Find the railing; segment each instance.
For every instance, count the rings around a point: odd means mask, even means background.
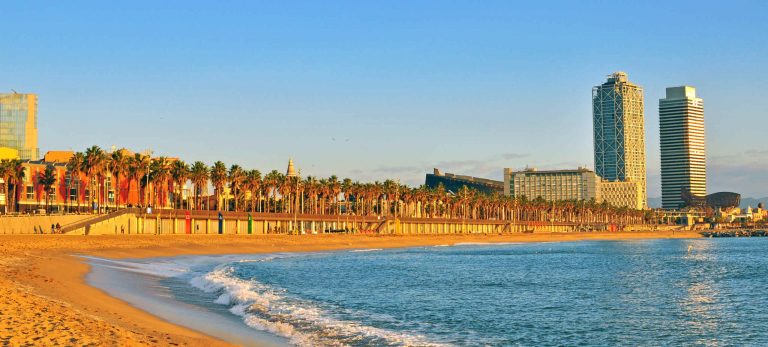
[[[111,212],[106,214],[98,215],[96,217],[81,221],[76,222],[62,227],[60,232],[65,233],[70,232],[82,228],[84,228],[90,225],[131,213],[139,213],[141,209],[135,208],[126,208]]]

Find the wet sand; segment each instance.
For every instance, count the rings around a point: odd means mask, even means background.
[[[388,248],[436,245],[451,245],[459,243],[538,242],[593,240],[617,240],[663,238],[693,238],[702,236],[695,232],[659,232],[596,233],[560,233],[485,235],[429,235],[387,236],[365,235],[311,235],[297,236],[275,235],[167,235],[77,236],[55,235],[0,235],[0,344],[13,346],[21,345],[168,346],[227,346],[227,343],[186,328],[174,325],[151,315],[86,284],[85,279],[90,267],[76,255],[88,255],[111,258],[139,258],[184,255],[259,253],[313,251],[361,248]]]

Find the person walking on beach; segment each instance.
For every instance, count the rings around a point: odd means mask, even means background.
[[[61,226],[57,221],[56,226],[56,232],[60,234],[61,232]]]

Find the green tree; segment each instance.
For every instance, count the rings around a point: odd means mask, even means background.
[[[108,163],[108,167],[109,171],[112,175],[115,180],[115,206],[119,208],[121,203],[122,194],[122,190],[120,184],[120,176],[125,174],[127,170],[129,159],[124,153],[125,149],[120,149],[112,152],[109,158]]]
[[[43,173],[38,177],[38,183],[42,185],[44,189],[45,197],[46,212],[50,213],[50,195],[52,194],[54,186],[57,180],[57,174],[54,166],[49,164],[46,167]]]
[[[189,178],[190,174],[190,168],[184,161],[180,160],[176,160],[171,164],[170,173],[173,182],[174,194],[176,202],[176,208],[183,208],[182,203],[182,193],[183,187]]]
[[[209,171],[208,167],[204,163],[200,161],[195,161],[190,169],[190,179],[194,185],[195,208],[199,210],[200,209],[199,196],[207,185],[209,177]]]
[[[142,194],[141,187],[142,185],[140,181],[145,175],[149,167],[149,157],[140,153],[136,153],[128,160],[127,165],[128,194],[130,195],[131,189],[131,183],[135,181],[137,188],[137,197],[139,200],[139,204],[144,204],[145,202],[144,194]]]
[[[66,194],[67,200],[70,209],[71,211],[71,202],[70,193],[74,184],[75,190],[75,201],[78,207],[78,212],[80,209],[80,205],[81,197],[80,193],[81,183],[80,178],[84,166],[85,158],[84,154],[81,152],[76,152],[68,161],[66,165],[70,178],[67,185],[68,189]]]
[[[155,207],[165,207],[167,199],[163,199],[162,203],[159,201],[161,197],[161,193],[167,192],[166,186],[170,175],[170,166],[168,159],[163,156],[151,160],[149,180],[152,184],[151,190],[154,197]]]
[[[98,187],[99,177],[103,172],[105,168],[106,156],[104,151],[99,147],[94,145],[86,150],[84,160],[83,170],[86,174],[86,179],[90,188],[90,199],[89,204],[94,202],[101,206],[100,193]]]
[[[4,183],[5,205],[5,213],[9,212],[10,203],[11,203],[10,185],[11,178],[13,174],[11,163],[11,159],[2,159],[0,162],[0,178],[2,178]]]
[[[217,210],[222,210],[220,205],[220,198],[224,187],[227,180],[227,171],[226,167],[224,163],[220,161],[216,161],[211,168],[210,173],[210,178],[215,190],[216,206]]]
[[[229,182],[230,190],[232,196],[234,200],[234,211],[238,211],[238,203],[243,183],[246,177],[244,172],[242,168],[236,164],[232,164],[227,175],[227,178]],[[227,203],[227,208],[229,207]]]

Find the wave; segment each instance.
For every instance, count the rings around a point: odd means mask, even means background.
[[[363,345],[422,346],[440,346],[421,335],[398,332],[364,325],[359,322],[337,318],[330,312],[309,301],[292,297],[283,290],[266,285],[254,280],[245,280],[235,276],[233,267],[229,264],[224,264],[207,273],[190,279],[191,285],[205,292],[219,294],[213,303],[229,306],[229,311],[243,319],[244,323],[253,328],[271,333],[288,339],[290,343],[299,346],[338,346]]]
[[[268,262],[278,258],[280,257],[274,256],[268,256],[263,258],[257,259],[243,259],[236,261],[239,263],[243,263],[262,262]]]
[[[147,263],[132,261],[128,261],[103,258],[81,255],[81,257],[90,260],[92,264],[98,265],[104,267],[131,272],[161,277],[176,277],[189,273],[189,267],[173,261],[158,261]]]
[[[457,243],[452,246],[481,246],[490,245],[516,245],[525,244],[521,242],[463,242],[461,243]]]
[[[348,251],[350,252],[368,252],[377,251],[381,251],[384,249],[378,248],[373,248],[371,249],[358,249]]]

